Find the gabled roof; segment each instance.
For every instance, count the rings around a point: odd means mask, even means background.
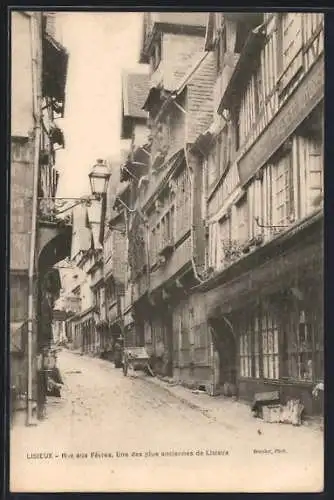
[[[149,89],[149,75],[142,73],[134,73],[124,72],[122,79],[123,107],[123,111],[124,117],[139,118],[147,118],[147,113],[142,109]]]

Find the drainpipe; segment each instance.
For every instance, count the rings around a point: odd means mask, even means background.
[[[191,256],[192,267],[196,280],[201,284],[205,282],[199,275],[197,270],[195,261],[194,256],[194,209],[193,196],[194,186],[193,173],[188,162],[187,146],[185,143],[184,150],[186,165],[189,173],[190,185],[191,183],[190,192],[190,208],[191,212],[190,231]]]
[[[30,248],[28,276],[28,319],[27,323],[28,329],[28,376],[27,399],[27,406],[26,425],[32,425],[32,402],[32,382],[33,372],[32,368],[33,358],[33,333],[34,311],[34,281],[35,259],[37,224],[39,164],[39,159],[41,135],[41,93],[42,65],[41,39],[42,13],[36,13],[31,14],[30,20],[32,55],[32,77],[33,99],[34,133],[34,150],[33,173],[32,219],[31,229]]]

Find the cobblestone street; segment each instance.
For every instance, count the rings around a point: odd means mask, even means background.
[[[59,364],[65,383],[61,399],[49,401],[47,419],[32,428],[25,427],[23,414],[17,415],[11,434],[11,454],[16,459],[11,462],[11,491],[87,491],[87,474],[90,478],[90,491],[271,491],[297,491],[296,484],[304,484],[303,491],[318,491],[322,489],[323,451],[322,433],[318,430],[304,425],[298,428],[280,424],[267,424],[253,418],[247,405],[201,394],[197,395],[181,387],[168,387],[138,373],[126,377],[109,362],[64,351],[59,354]],[[32,458],[39,453],[52,454],[50,458]]]

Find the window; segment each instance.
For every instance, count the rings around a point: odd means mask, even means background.
[[[291,154],[289,153],[281,157],[273,167],[274,187],[274,225],[279,227],[289,225],[294,216],[294,203],[293,182],[292,159]]]
[[[291,63],[293,59],[297,54],[297,52],[300,48],[300,44],[302,36],[301,21],[301,14],[292,12],[282,14],[281,25],[281,33],[282,41],[281,39],[282,47],[282,71],[288,67]]]
[[[213,223],[215,224],[210,225],[209,233],[209,266],[215,268],[217,265],[217,261],[218,239],[218,223]]]
[[[156,237],[156,248],[158,252],[160,250],[161,240],[161,236],[160,223],[158,223],[156,227],[155,235]]]
[[[257,118],[263,106],[264,102],[263,96],[264,92],[262,77],[262,70],[261,65],[257,70],[253,76],[254,94],[254,112],[255,118]]]
[[[305,309],[301,308],[296,304],[294,310],[291,310],[285,325],[287,356],[288,362],[287,375],[292,379],[308,381],[315,381],[323,378],[323,368],[324,364],[323,355],[323,312],[321,306],[317,297],[314,297],[311,304],[310,302]]]
[[[217,181],[218,175],[218,170],[217,149],[219,148],[213,148],[210,152],[208,156],[207,164],[208,180],[208,186],[209,188],[213,186],[213,184]]]
[[[180,174],[175,180],[176,182],[175,205],[175,241],[176,241],[183,237],[186,232],[190,230],[190,212],[191,208],[190,203],[190,189],[191,189],[189,176],[188,171],[185,167]]]
[[[308,151],[308,156],[306,164],[307,169],[308,183],[308,203],[311,210],[316,205],[316,201],[323,193],[323,141],[320,133],[319,135],[315,135],[311,138],[309,138]]]
[[[97,289],[94,294],[94,299],[95,305],[98,310],[100,310],[100,291],[101,290]]]
[[[253,348],[254,346],[253,355],[253,375],[256,379],[260,377],[260,361],[261,352],[260,345],[261,333],[259,319],[258,317],[255,317],[254,329]]]
[[[156,229],[154,228],[152,228],[151,233],[151,238],[150,242],[151,250],[151,260],[152,260],[151,264],[153,264],[155,262],[157,253],[156,242]]]
[[[239,149],[241,145],[241,140],[240,121],[239,113],[240,112],[236,113],[236,117],[234,125],[235,141],[235,151],[237,152]]]
[[[222,219],[219,223],[219,240],[220,238],[219,245],[219,262],[222,263],[230,257],[231,249],[231,223],[230,218],[228,215]]]
[[[240,337],[240,375],[243,377],[252,377],[252,338],[251,340],[252,331],[248,328]]]
[[[300,156],[299,160],[301,167],[299,174],[300,186],[300,190],[305,189],[306,193],[307,213],[311,212],[315,209],[319,207],[323,194],[323,129],[324,125],[323,120],[323,108],[322,105],[313,111],[313,112],[301,126],[298,132],[298,142],[299,146],[298,151]]]
[[[162,246],[164,246],[173,242],[174,238],[174,207],[173,205],[167,213],[166,213],[162,219],[161,223],[162,235]]]
[[[152,52],[152,66],[154,72],[158,67],[161,61],[162,46],[162,42],[161,35],[159,35],[156,39],[153,45]]]
[[[277,64],[280,81],[280,90],[283,91],[296,75],[302,67],[303,62],[302,45],[303,47],[302,32],[302,16],[306,15],[302,13],[291,12],[278,15],[278,33]]]
[[[260,308],[256,311],[244,311],[238,320],[240,331],[240,375],[244,377],[261,378],[273,380],[279,379],[279,355],[278,328],[275,320],[270,313]]]
[[[262,345],[263,367],[263,378],[268,379],[279,379],[279,358],[278,335],[278,328],[275,319],[268,313],[264,313],[261,318],[261,329]]]
[[[216,158],[217,164],[217,170],[221,175],[226,169],[228,167],[230,156],[229,139],[227,126],[226,125],[220,133],[217,140],[217,154]]]
[[[249,234],[248,233],[248,201],[247,194],[245,194],[240,201],[236,204],[237,224],[238,243],[245,243],[248,239]]]

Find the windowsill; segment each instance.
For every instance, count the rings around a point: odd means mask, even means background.
[[[285,378],[283,377],[279,379],[270,379],[250,377],[240,376],[238,381],[247,381],[255,383],[262,383],[268,385],[279,385],[292,386],[297,385],[306,387],[310,387],[314,385],[316,382],[314,381],[304,380],[289,378]]]
[[[296,221],[290,225],[286,228],[276,234],[274,234],[269,238],[264,240],[260,245],[256,246],[256,245],[247,253],[237,257],[235,259],[226,262],[218,268],[215,268],[212,276],[210,280],[214,281],[228,269],[246,259],[256,252],[262,250],[263,251],[273,245],[277,245],[280,240],[284,241],[285,239],[289,237],[289,234],[293,234],[297,231],[303,230],[305,226],[307,227],[312,220],[319,220],[323,213],[323,208],[316,208],[309,214],[303,218]]]

